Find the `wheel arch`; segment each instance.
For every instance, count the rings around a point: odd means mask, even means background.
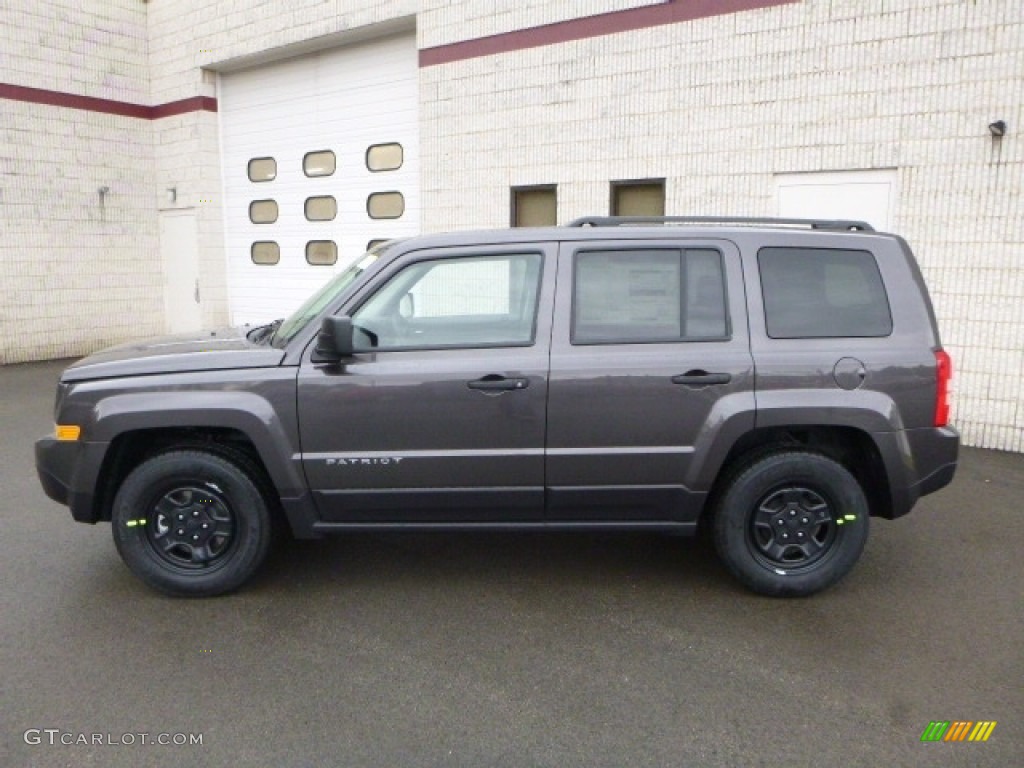
[[[280,499],[266,464],[256,446],[246,433],[235,428],[210,426],[184,426],[180,427],[158,427],[128,430],[117,434],[110,443],[100,468],[95,499],[95,513],[97,521],[110,521],[114,496],[128,474],[145,461],[157,455],[174,450],[198,450],[218,456],[235,464],[255,475],[254,480],[270,501],[280,508]]]
[[[867,499],[871,515],[886,518],[895,516],[891,484],[880,447],[869,433],[855,427],[846,426],[797,424],[798,425],[764,427],[748,431],[732,444],[717,469],[702,516],[701,524],[705,524],[717,500],[735,475],[764,455],[778,451],[788,450],[818,453],[832,459],[847,469],[859,483]]]
[[[110,493],[133,467],[155,452],[175,446],[198,447],[214,453],[228,454],[257,466],[278,499],[302,498],[306,492],[305,482],[295,460],[298,442],[293,398],[284,401],[284,412],[280,413],[268,399],[251,391],[171,390],[155,392],[124,392],[99,399],[91,410],[89,422],[83,426],[90,445],[102,449],[102,460],[92,460],[77,473],[76,485],[94,496],[92,519],[109,519]]]

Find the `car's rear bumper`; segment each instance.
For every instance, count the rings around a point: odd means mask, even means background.
[[[924,478],[917,485],[918,493],[918,497],[927,495],[945,487],[951,483],[958,463],[954,462],[940,467]]]
[[[889,468],[891,499],[891,508],[884,517],[897,518],[909,513],[921,497],[939,490],[949,484],[954,477],[959,455],[960,435],[954,427],[915,429],[886,434],[888,446],[882,445],[883,459]]]
[[[933,493],[948,485],[953,479],[958,461],[960,438],[959,432],[951,426],[938,428],[908,431],[917,479],[914,485],[918,497]]]

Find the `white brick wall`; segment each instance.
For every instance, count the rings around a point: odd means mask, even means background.
[[[148,195],[153,159],[152,134],[147,120],[13,101],[0,102],[0,363],[78,355],[132,336],[163,332],[162,302],[152,302],[162,294],[155,210]],[[2,12],[4,27],[0,44],[0,82],[142,104],[148,101],[145,7],[134,0],[90,1],[75,3],[34,2],[5,3]],[[99,188],[110,188],[101,206]]]
[[[420,49],[569,20],[645,6],[665,4],[666,0],[577,0],[553,2],[548,0],[423,0],[417,21]]]
[[[57,0],[4,0],[0,9],[3,29],[0,50],[0,78],[2,82],[137,103],[148,103],[149,81],[147,54],[147,18],[145,5],[136,0],[82,0],[76,3]]]

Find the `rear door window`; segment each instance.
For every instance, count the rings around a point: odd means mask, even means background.
[[[601,344],[690,341],[727,338],[729,332],[725,304],[724,276],[721,252],[711,249],[643,249],[582,251],[576,254],[574,268],[573,344]]]
[[[779,339],[836,337],[883,337],[891,334],[893,327],[890,307],[879,269],[871,252],[860,250],[769,247],[759,250],[758,259],[765,311],[766,329],[769,337]]]

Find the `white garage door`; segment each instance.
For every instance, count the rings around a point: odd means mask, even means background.
[[[414,36],[406,35],[331,50],[221,76],[219,85],[229,309],[232,324],[264,322],[287,315],[331,276],[362,254],[371,241],[418,234],[420,221],[417,53]]]
[[[866,221],[879,231],[891,231],[897,196],[897,172],[892,169],[811,173],[778,174],[775,178],[779,216],[790,218],[844,219]]]

